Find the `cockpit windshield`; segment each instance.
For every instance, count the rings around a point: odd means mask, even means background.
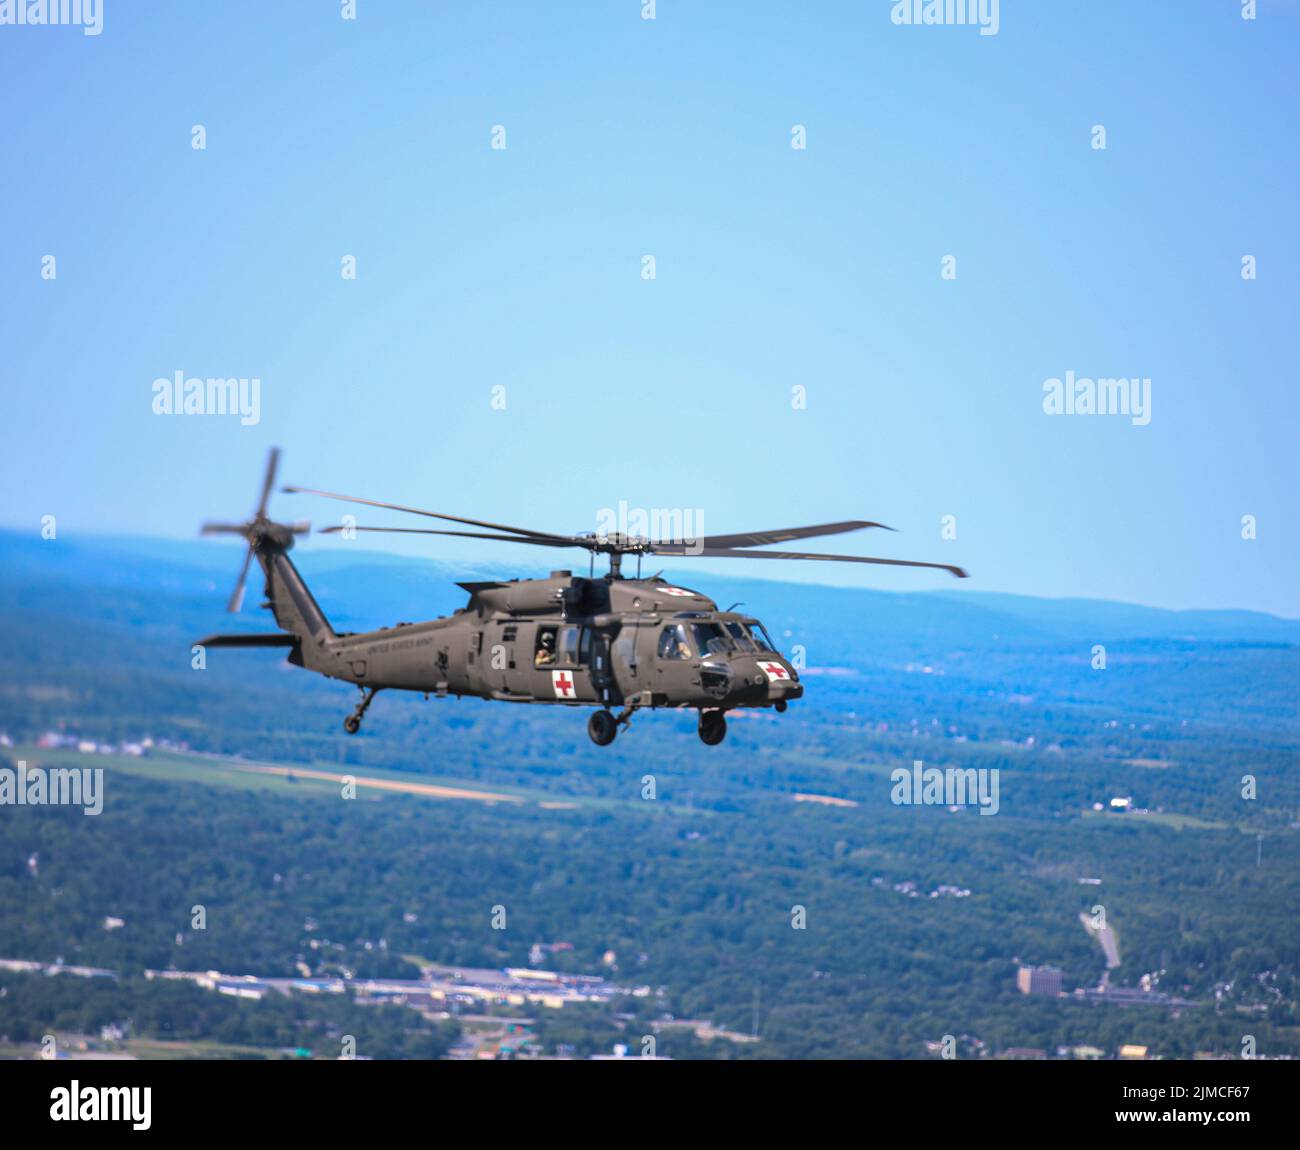
[[[742,623],[738,622],[727,622],[724,626],[739,650],[745,653],[752,653],[759,649]]]
[[[668,659],[727,657],[734,653],[759,654],[775,653],[775,648],[763,626],[756,621],[742,622],[733,619],[723,622],[709,621],[668,623],[661,632],[658,647],[658,657]]]
[[[734,650],[735,644],[726,630],[719,623],[691,623],[691,631],[697,649],[703,658],[711,655],[720,656],[725,655]]]

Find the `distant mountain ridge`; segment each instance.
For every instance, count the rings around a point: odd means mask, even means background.
[[[676,566],[664,573],[711,596],[724,608],[738,598],[759,617],[799,615],[841,619],[846,628],[939,638],[961,643],[1026,641],[1176,639],[1204,642],[1300,643],[1300,621],[1243,609],[1174,610],[1094,599],[1050,599],[982,591],[885,591],[723,576]],[[31,581],[212,593],[218,607],[234,579],[240,559],[238,548],[227,543],[116,536],[84,536],[45,541],[36,536],[0,529],[0,581],[13,584]],[[464,604],[466,596],[454,583],[469,578],[525,578],[546,575],[552,568],[535,564],[468,564],[352,549],[304,547],[293,555],[323,607],[334,621],[357,629],[444,614]],[[250,594],[245,625],[261,617]]]
[[[1064,748],[1072,768],[1080,748],[1108,760],[1221,759],[1226,755],[1286,754],[1300,744],[1300,622],[1247,611],[1171,611],[1104,601],[1052,600],[982,592],[861,590],[714,575],[680,563],[665,575],[708,594],[725,608],[737,601],[759,618],[806,678],[807,694],[780,723],[770,714],[739,716],[727,755],[741,772],[750,770],[745,731],[765,730],[753,750],[777,764],[784,746],[795,763],[854,762],[868,754],[980,754],[1009,755],[1006,746]],[[240,617],[224,610],[242,555],[230,542],[66,536],[54,541],[0,531],[0,612],[9,642],[0,651],[0,730],[38,732],[65,722],[79,729],[164,731],[208,749],[289,756],[364,754],[388,737],[387,761],[402,766],[433,737],[446,755],[471,757],[504,739],[565,772],[578,762],[607,776],[622,757],[652,757],[664,744],[657,739],[628,740],[603,757],[588,745],[579,715],[467,701],[431,707],[415,695],[392,693],[372,717],[369,740],[340,745],[337,719],[352,701],[343,685],[295,669],[273,652],[212,651],[201,678],[191,668],[193,643],[210,632],[266,632],[274,627],[254,582]],[[324,611],[339,631],[362,630],[449,614],[467,603],[457,579],[545,575],[542,565],[457,564],[377,553],[312,539],[294,555]],[[649,731],[682,727],[686,747],[699,743],[686,717],[659,715],[641,725]],[[555,739],[563,740],[564,756],[553,759]]]

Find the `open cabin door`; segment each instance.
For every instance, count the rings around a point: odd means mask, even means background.
[[[596,669],[596,634],[592,628],[566,622],[542,622],[537,625],[533,651],[533,697],[546,702],[602,702],[598,686],[599,674]],[[608,661],[602,652],[601,661]]]

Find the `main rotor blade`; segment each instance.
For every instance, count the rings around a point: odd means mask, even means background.
[[[234,589],[228,603],[227,610],[231,613],[238,613],[241,609],[244,596],[246,578],[253,555],[253,550],[250,546],[245,555],[244,562]]]
[[[698,550],[692,550],[686,547],[669,549],[657,545],[651,548],[652,553],[677,557],[727,557],[764,559],[833,561],[937,569],[947,571],[959,578],[968,578],[967,572],[956,566],[927,562],[855,556],[814,553],[761,551],[711,547],[706,546]]]
[[[711,535],[703,537],[697,542],[710,547],[727,548],[748,547],[842,533],[872,528],[879,528],[891,531],[895,529],[874,521],[842,521],[828,524],[756,532],[725,535]]]
[[[247,528],[243,524],[206,523],[201,526],[201,535],[224,534],[234,534],[245,535]]]
[[[277,471],[280,452],[277,447],[271,447],[264,482],[255,518],[260,518],[265,515],[270,495],[272,491]]]
[[[350,530],[372,532],[450,536],[502,541],[552,547],[584,547],[590,549],[585,542],[574,538],[557,536],[527,537],[490,533],[467,532],[448,530],[353,526]],[[339,533],[350,529],[342,525],[335,525],[321,529],[319,533]]]
[[[290,485],[282,488],[283,492],[310,494],[341,501],[359,504],[440,519],[536,539],[571,539],[571,537],[536,531],[490,522],[460,517],[407,506],[377,501],[314,489],[308,489]]]

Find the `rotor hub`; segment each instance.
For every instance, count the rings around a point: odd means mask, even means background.
[[[653,546],[653,541],[645,536],[616,532],[612,533],[586,533],[579,536],[591,549],[600,553],[645,554],[649,553]]]

